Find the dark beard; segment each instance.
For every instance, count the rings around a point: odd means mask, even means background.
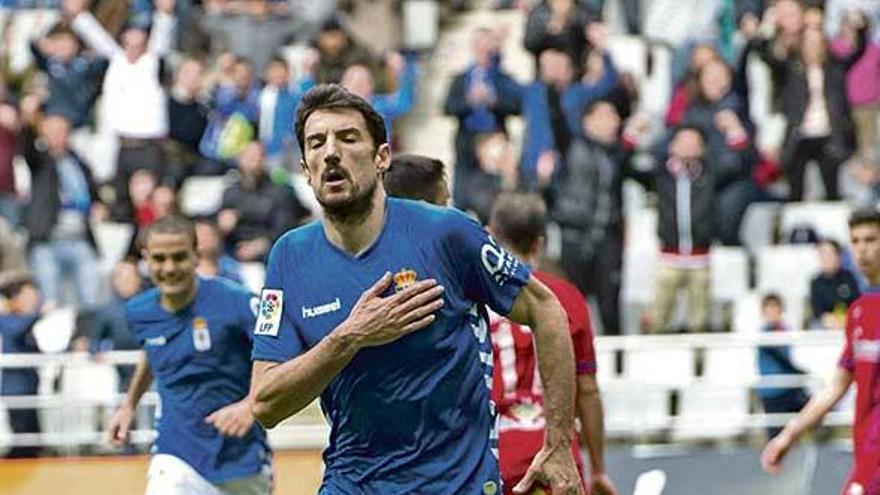
[[[369,216],[374,207],[373,202],[373,196],[377,187],[377,181],[372,181],[366,188],[361,191],[349,201],[343,204],[327,205],[320,197],[316,198],[323,208],[325,216],[331,222],[338,225],[351,225],[360,223]]]

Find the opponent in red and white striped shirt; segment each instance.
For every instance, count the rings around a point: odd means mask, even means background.
[[[536,481],[523,479],[534,457],[543,445],[545,422],[542,390],[531,330],[496,314],[490,314],[490,328],[493,347],[493,398],[499,414],[499,452],[504,494],[521,493],[549,493],[548,488],[538,489]],[[586,445],[591,461],[589,492],[593,495],[616,494],[615,486],[605,474],[603,454],[604,434],[602,405],[595,377],[596,361],[588,310],[584,295],[573,285],[547,273],[536,270],[532,273],[554,293],[567,313],[575,355],[577,379],[576,412],[581,424],[581,440]],[[496,202],[488,229],[505,248],[527,264],[534,265],[538,258],[543,244],[546,209],[538,196],[524,194],[504,194]],[[573,454],[582,474],[584,468],[576,441]],[[531,483],[536,491],[525,491]]]

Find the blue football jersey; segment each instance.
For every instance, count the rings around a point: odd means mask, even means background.
[[[331,427],[330,445],[324,453],[325,473],[320,494],[500,494],[494,407],[490,397],[492,356],[484,304],[506,315],[530,276],[528,268],[502,249],[477,223],[459,211],[418,202],[388,198],[383,231],[371,247],[354,257],[330,243],[318,221],[290,232],[277,241],[271,252],[255,331],[254,360],[284,362],[309,350],[347,318],[360,295],[386,272],[393,273],[393,283],[385,297],[420,280],[434,278],[444,287],[444,306],[430,326],[383,346],[362,349],[321,394],[321,407]]]
[[[256,423],[244,438],[222,436],[215,427],[205,422],[205,418],[216,410],[245,398],[249,392],[253,328],[258,299],[242,287],[224,280],[199,278],[197,296],[188,307],[176,313],[169,312],[160,306],[160,294],[154,287],[131,299],[126,305],[127,321],[135,337],[145,350],[161,401],[161,413],[157,413],[157,437],[153,452],[172,455],[186,462],[210,482],[219,483],[256,474],[271,460],[264,429]]]

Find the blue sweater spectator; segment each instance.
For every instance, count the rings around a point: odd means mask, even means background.
[[[48,81],[48,96],[43,105],[46,114],[56,114],[65,116],[74,128],[80,127],[89,123],[92,107],[99,92],[103,76],[108,66],[108,59],[87,57],[80,54],[80,41],[73,32],[65,28],[54,28],[45,37],[30,44],[31,51],[38,68],[45,73]]]
[[[545,50],[539,57],[540,78],[521,89],[522,113],[527,126],[520,165],[520,181],[527,188],[544,188],[555,173],[559,172],[573,132],[580,134],[580,118],[589,103],[604,96],[617,84],[618,76],[609,56],[603,55],[601,74],[598,78],[589,73],[583,81],[573,82],[574,68],[570,55],[556,50]]]
[[[341,84],[350,91],[368,100],[384,119],[388,138],[391,140],[393,122],[410,111],[414,103],[417,83],[417,67],[414,62],[405,60],[400,54],[394,53],[386,57],[386,63],[396,75],[397,86],[394,92],[388,93],[376,93],[374,77],[369,67],[362,64],[355,64],[348,67],[343,74]]]
[[[296,153],[298,149],[295,140],[294,126],[296,108],[302,95],[315,84],[312,76],[305,76],[292,85],[289,81],[290,73],[287,62],[282,58],[273,58],[269,63],[265,76],[266,84],[260,93],[259,130],[259,137],[264,147],[267,163],[271,169],[286,163],[289,153]]]
[[[261,88],[254,78],[253,65],[245,59],[241,59],[236,62],[233,75],[233,83],[217,87],[214,91],[210,105],[209,123],[200,144],[200,150],[203,156],[233,165],[231,161],[245,145],[256,137],[256,131],[259,121]]]
[[[501,68],[497,39],[491,30],[480,28],[472,33],[471,46],[473,61],[471,65],[452,80],[444,105],[444,114],[456,118],[458,125],[455,141],[455,169],[453,189],[454,205],[464,210],[486,210],[490,208],[480,207],[474,200],[474,187],[482,193],[487,188],[476,186],[479,182],[493,184],[497,181],[494,176],[481,168],[476,153],[476,144],[478,137],[494,134],[506,134],[506,120],[509,116],[519,114],[521,106],[520,88],[517,82]],[[490,206],[492,201],[485,201]]]

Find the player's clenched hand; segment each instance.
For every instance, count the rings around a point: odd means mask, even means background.
[[[122,405],[115,413],[111,419],[108,428],[108,434],[110,442],[115,446],[120,447],[128,443],[130,429],[134,419],[134,411],[129,405]]]
[[[537,482],[549,486],[554,494],[569,495],[584,495],[579,474],[572,455],[570,445],[566,446],[561,445],[554,448],[549,448],[545,445],[534,458],[525,476],[513,489],[514,494],[525,494]]]
[[[254,422],[254,418],[251,410],[250,403],[246,401],[240,401],[221,408],[215,411],[205,418],[205,422],[214,426],[222,435],[240,438],[245,436],[250,430]]]
[[[768,473],[774,475],[779,474],[782,469],[782,462],[792,444],[792,438],[787,434],[783,432],[772,439],[766,446],[761,455],[761,464],[763,469]]]
[[[419,281],[388,297],[380,297],[390,286],[392,279],[390,272],[386,274],[361,295],[348,317],[339,329],[341,333],[352,338],[357,347],[377,346],[391,342],[409,333],[427,327],[435,320],[434,313],[443,307],[442,296],[444,288],[432,279]]]

